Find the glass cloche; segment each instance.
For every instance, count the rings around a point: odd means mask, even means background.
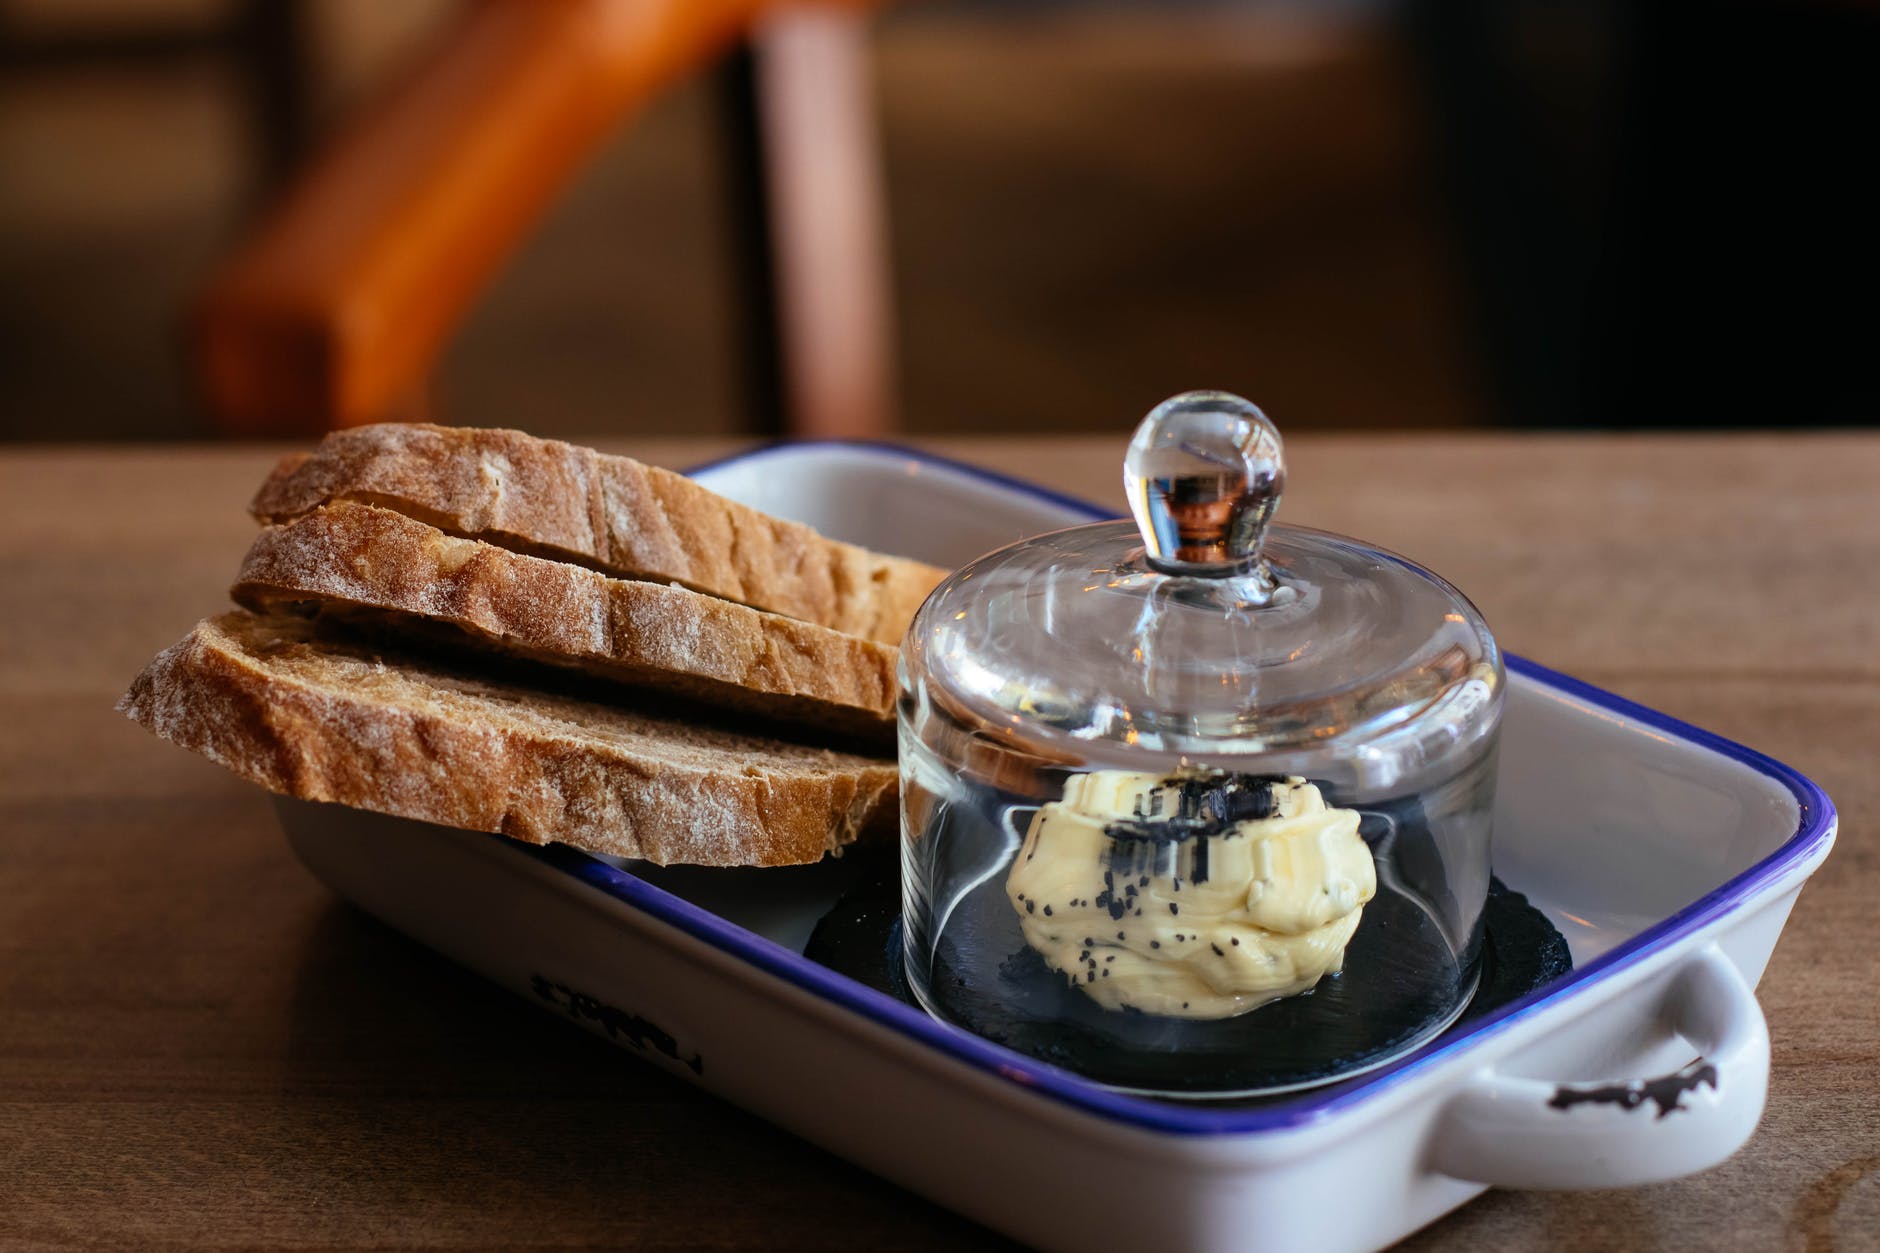
[[[900,715],[905,968],[911,990],[934,1016],[1117,1088],[1177,1096],[1251,1095],[1305,1087],[1381,1065],[1435,1035],[1464,1009],[1478,979],[1504,669],[1481,614],[1448,582],[1404,558],[1342,536],[1270,523],[1286,480],[1278,432],[1253,404],[1222,392],[1192,392],[1163,403],[1145,418],[1126,451],[1124,481],[1135,522],[1094,523],[1036,537],[984,556],[944,580],[916,616],[902,650]]]

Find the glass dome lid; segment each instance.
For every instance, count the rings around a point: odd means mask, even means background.
[[[1335,760],[1354,781],[1388,787],[1493,731],[1504,681],[1500,655],[1482,616],[1454,586],[1405,558],[1346,537],[1270,523],[1286,481],[1279,433],[1256,406],[1225,392],[1189,392],[1165,402],[1146,416],[1129,445],[1123,478],[1135,522],[1096,523],[1035,537],[982,557],[945,580],[920,610],[902,652],[916,702],[938,701],[976,732],[1056,760],[1145,766],[1184,763],[1248,769],[1255,754],[1261,770],[1309,773]]]

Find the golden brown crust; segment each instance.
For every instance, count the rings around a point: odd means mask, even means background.
[[[258,611],[290,607],[344,619],[370,613],[407,629],[414,618],[448,626],[482,647],[708,703],[718,708],[886,747],[892,740],[896,651],[893,647],[672,586],[610,578],[592,570],[447,535],[432,526],[381,507],[338,501],[263,531],[251,549],[231,593],[237,602]]]
[[[914,612],[945,571],[824,538],[801,524],[777,519],[716,495],[683,476],[625,458],[513,431],[389,424],[333,432],[313,452],[285,458],[257,493],[250,510],[262,522],[281,523],[337,498],[384,505],[450,532],[525,552],[583,564],[625,577],[669,582],[883,643],[898,643]]]
[[[593,851],[666,863],[774,865],[806,863],[892,822],[897,783],[893,762],[764,739],[467,676],[415,659],[321,638],[305,620],[261,617],[238,611],[207,620],[149,664],[118,707],[154,732],[277,792],[543,843],[556,840]]]

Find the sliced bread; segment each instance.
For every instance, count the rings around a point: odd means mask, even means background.
[[[285,458],[256,494],[250,510],[261,522],[281,523],[336,499],[381,504],[460,536],[475,538],[527,553],[584,564],[621,577],[680,583],[688,588],[884,643],[898,643],[915,610],[945,572],[923,563],[876,554],[720,497],[682,475],[624,458],[515,431],[391,424],[334,431],[311,453]]]
[[[263,531],[250,549],[231,594],[238,603],[258,611],[287,610],[343,621],[377,623],[408,633],[415,623],[443,627],[479,647],[669,694],[787,728],[827,731],[849,742],[892,750],[896,651],[892,646],[670,585],[612,578],[582,566],[521,554],[480,541],[457,538],[399,512],[338,500]]]
[[[776,865],[808,863],[868,832],[892,827],[897,776],[893,762],[782,742],[480,678],[416,658],[326,638],[306,619],[258,616],[238,611],[202,621],[186,638],[159,655],[135,681],[118,707],[151,730],[277,792],[544,843],[556,840],[593,851],[666,863]]]

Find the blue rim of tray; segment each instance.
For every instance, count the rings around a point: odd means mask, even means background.
[[[1636,963],[1733,911],[1780,882],[1831,838],[1836,818],[1834,805],[1818,785],[1791,767],[1733,741],[1518,656],[1503,654],[1509,670],[1582,702],[1712,751],[1784,786],[1800,807],[1797,829],[1779,848],[1746,871],[1557,981],[1497,1009],[1398,1062],[1337,1084],[1250,1109],[1175,1104],[1113,1092],[1064,1070],[980,1039],[774,943],[595,857],[564,846],[511,846],[578,879],[587,885],[763,971],[978,1070],[1094,1116],[1157,1133],[1190,1136],[1242,1135],[1291,1129],[1318,1122],[1406,1082],[1522,1020]],[[768,446],[694,467],[691,474],[771,457],[838,450],[920,463],[1066,509],[1090,520],[1112,517],[1114,512],[1013,477],[915,449],[873,441],[829,440]]]

